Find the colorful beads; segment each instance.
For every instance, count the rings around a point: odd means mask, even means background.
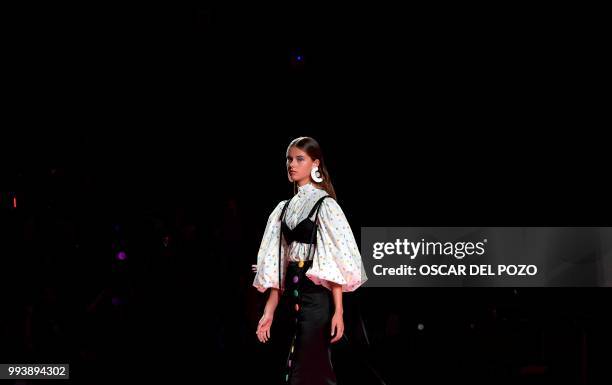
[[[287,361],[287,367],[289,374],[287,374],[285,378],[288,383],[289,379],[289,375],[294,365],[294,359],[293,355],[295,350],[296,336],[295,334],[291,344],[290,351],[290,355]],[[297,300],[294,301],[299,302],[300,293],[299,290],[299,286],[294,286],[294,290],[291,291],[292,296]],[[295,316],[295,320],[296,326],[298,323],[300,308],[300,304],[295,302],[294,307],[296,313]],[[304,273],[297,272],[292,278],[293,284],[297,285],[300,281],[300,274]],[[298,261],[298,267],[302,269],[305,265],[305,261]]]

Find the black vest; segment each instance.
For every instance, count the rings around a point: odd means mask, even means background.
[[[286,210],[291,200],[290,198],[283,208],[280,218],[281,223],[281,227],[279,243],[279,290],[281,287],[281,280],[282,258],[281,254],[282,248],[282,237],[284,237],[288,245],[290,245],[295,242],[310,244],[309,249],[308,256],[310,260],[312,246],[316,246],[316,241],[317,227],[316,222],[319,209],[324,199],[331,197],[327,195],[322,197],[316,202],[306,218],[299,223],[293,230],[289,228],[285,222],[285,216]],[[309,219],[314,215],[315,216],[313,220]]]

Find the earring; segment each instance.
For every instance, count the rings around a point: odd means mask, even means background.
[[[311,178],[317,183],[319,183],[323,181],[323,180],[319,171],[318,172],[319,168],[317,167],[315,167],[311,169]]]

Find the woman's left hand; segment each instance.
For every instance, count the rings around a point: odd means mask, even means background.
[[[342,338],[344,330],[344,326],[343,317],[342,313],[335,313],[332,319],[331,324],[331,336],[333,336],[331,343],[334,343],[338,341]]]

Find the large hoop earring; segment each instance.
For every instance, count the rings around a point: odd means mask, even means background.
[[[317,167],[315,167],[311,169],[311,177],[315,183],[321,183],[323,180],[322,176],[321,178],[321,174],[318,170],[320,169]]]

